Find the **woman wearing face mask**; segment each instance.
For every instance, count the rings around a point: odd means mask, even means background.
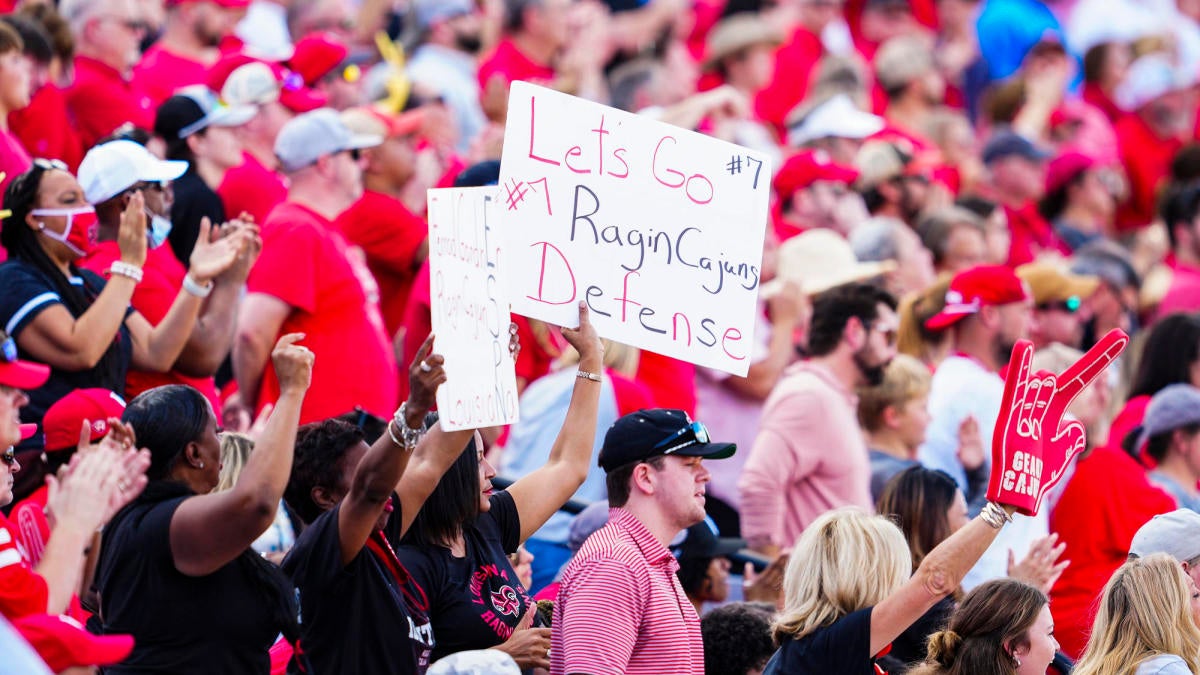
[[[117,239],[123,215],[136,192],[141,192],[149,225],[147,233],[148,245],[142,280],[133,293],[131,305],[153,325],[164,321],[177,296],[198,290],[208,296],[184,349],[168,373],[163,373],[132,367],[126,378],[126,397],[131,398],[142,392],[164,384],[189,384],[204,394],[217,411],[221,409],[213,376],[231,347],[239,295],[261,245],[256,225],[236,220],[207,230],[209,236],[195,243],[189,267],[180,263],[166,242],[171,226],[171,183],[186,170],[187,162],[159,160],[140,144],[131,140],[114,140],[91,148],[80,165],[78,175],[86,200],[95,206],[98,223],[98,242],[77,265],[103,276],[121,254]],[[218,251],[211,240],[232,237],[245,239],[241,254],[205,286],[196,282],[197,271],[211,267],[209,258]]]
[[[163,320],[154,326],[129,304],[134,290],[142,279],[147,250],[147,228],[143,195],[136,191],[123,213],[117,236],[120,257],[109,266],[107,279],[76,265],[95,244],[97,223],[95,211],[86,201],[82,187],[62,163],[38,159],[30,169],[13,180],[5,192],[4,207],[12,213],[5,219],[0,239],[10,258],[0,268],[0,322],[15,340],[21,358],[51,365],[51,376],[44,385],[29,392],[30,404],[20,411],[23,421],[39,421],[49,405],[75,388],[103,387],[124,394],[126,374],[130,367],[165,372],[173,366],[186,345],[204,301],[204,291],[180,293]],[[193,280],[202,290],[238,257],[248,238],[235,236],[212,243],[213,250],[192,266]],[[18,475],[17,498],[22,498],[41,485],[44,475],[39,437],[35,436],[17,448],[18,460],[27,468]]]

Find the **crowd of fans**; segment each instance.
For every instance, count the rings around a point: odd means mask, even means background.
[[[1200,5],[1180,0],[0,0],[0,555],[0,672],[211,673],[708,673],[1200,675]],[[498,183],[509,83],[520,79],[755,149],[772,158],[769,222],[728,222],[729,238],[765,231],[754,353],[744,378],[601,339],[581,303],[577,329],[512,317],[521,421],[506,429],[443,430],[434,403],[450,360],[432,333],[426,190]],[[1114,328],[1131,336],[1130,346],[1045,424],[1046,434],[1083,439],[1054,486],[1032,486],[1040,507],[1028,510],[997,493],[994,454],[1025,368],[1060,373],[1108,349]]]

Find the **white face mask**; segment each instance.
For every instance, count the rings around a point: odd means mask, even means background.
[[[167,218],[161,215],[147,212],[150,217],[149,232],[148,230],[150,248],[157,248],[165,242],[172,229],[172,222]]]
[[[98,233],[98,221],[93,206],[87,206],[75,208],[37,209],[30,211],[31,216],[66,216],[66,226],[62,234],[49,229],[41,222],[40,232],[50,238],[60,242],[81,257],[87,256],[96,245]]]

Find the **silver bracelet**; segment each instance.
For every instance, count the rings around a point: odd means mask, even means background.
[[[194,281],[190,273],[185,275],[182,285],[183,290],[190,294],[199,298],[206,298],[213,292],[214,284],[211,280],[202,286]]]
[[[424,426],[416,429],[409,427],[407,423],[407,400],[396,411],[392,420],[400,430],[400,441],[392,433],[389,424],[389,434],[395,444],[409,450],[414,449],[426,432]]]
[[[586,379],[597,382],[602,382],[602,378],[597,374],[582,370],[578,370],[576,374],[577,378]]]
[[[140,267],[120,261],[114,261],[109,268],[109,274],[124,276],[133,280],[137,283],[141,282],[143,278],[143,271]]]
[[[1007,522],[1011,522],[1012,518],[1000,505],[995,502],[988,502],[981,510],[980,515],[987,524],[997,530],[1002,528]]]

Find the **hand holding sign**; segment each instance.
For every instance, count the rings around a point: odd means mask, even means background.
[[[1106,335],[1078,361],[1060,375],[1044,371],[1030,374],[1033,344],[1022,340],[1014,347],[1000,412],[993,435],[992,468],[987,495],[988,500],[1015,507],[1021,514],[1036,515],[1045,493],[1062,478],[1065,468],[1085,447],[1084,425],[1075,420],[1064,422],[1063,417],[1072,401],[1106,369],[1128,344],[1128,336],[1117,328]]]

